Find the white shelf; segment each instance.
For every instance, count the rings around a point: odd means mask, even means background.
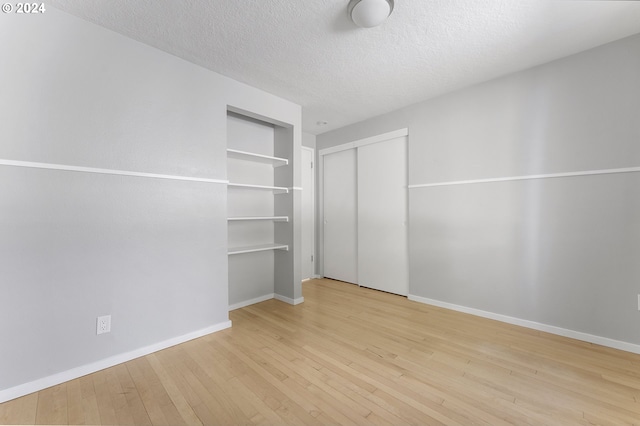
[[[246,189],[267,190],[272,190],[275,194],[284,193],[288,193],[289,189],[285,187],[265,186],[261,185],[245,184],[233,183],[229,183],[228,186],[230,187],[242,189]]]
[[[228,255],[232,255],[248,253],[265,251],[274,250],[283,250],[288,251],[289,247],[285,244],[263,244],[265,245],[260,245],[241,247],[228,248]]]
[[[227,221],[264,221],[285,222],[289,222],[289,216],[256,216],[254,217],[229,217]]]
[[[288,165],[288,159],[276,157],[269,156],[242,151],[231,149],[227,149],[227,154],[228,158],[231,158],[256,162],[270,164],[274,167]]]

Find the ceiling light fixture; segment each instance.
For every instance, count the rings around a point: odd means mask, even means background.
[[[392,12],[394,7],[394,0],[350,0],[348,7],[348,12],[349,16],[354,23],[360,27],[365,28],[369,28],[377,26],[383,23]]]

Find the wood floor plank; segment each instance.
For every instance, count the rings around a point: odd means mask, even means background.
[[[117,418],[113,402],[113,398],[116,395],[112,395],[107,380],[107,376],[105,370],[103,370],[96,373],[92,374],[97,404],[100,415],[100,420],[102,424],[117,424]]]
[[[188,381],[185,375],[191,373],[186,368],[178,363],[170,363],[165,366],[173,378],[175,384],[200,421],[204,424],[214,424],[219,422],[218,417],[220,417],[212,413],[208,406],[200,397],[197,390],[190,386]]]
[[[188,403],[171,376],[163,366],[155,354],[152,354],[147,357],[153,370],[158,376],[162,384],[179,413],[185,424],[192,425],[202,425],[202,423],[196,414]]]
[[[117,375],[122,391],[126,399],[127,404],[135,425],[151,425],[152,423],[149,417],[135,385],[130,375],[126,364],[121,364],[114,367],[115,374]]]
[[[201,348],[196,348],[188,351],[188,356],[183,358],[187,366],[194,374],[205,388],[216,400],[223,408],[224,411],[230,414],[232,423],[245,423],[258,412],[254,409],[252,409],[241,401],[235,401],[226,391],[224,385],[226,381],[222,377],[221,371],[217,365],[217,359],[211,356],[208,352],[209,346],[203,344]]]
[[[166,402],[157,396],[160,392],[157,389],[158,383],[149,374],[145,374],[145,366],[142,362],[148,362],[143,358],[139,358],[134,360],[127,362],[127,368],[130,376],[135,386],[150,420],[153,425],[162,425],[171,424],[165,417],[162,407]]]
[[[93,378],[93,374],[79,378],[82,398],[82,405],[84,420],[84,424],[92,425],[101,424],[100,415],[97,398],[95,392],[95,388]]]
[[[313,359],[306,357],[299,349],[289,348],[288,352],[282,346],[275,348],[270,346],[263,349],[273,363],[286,372],[289,377],[287,380],[295,380],[299,386],[308,387],[315,383],[325,382],[329,386],[333,388],[352,400],[359,402],[368,411],[361,413],[367,419],[373,410],[380,415],[380,417],[389,419],[394,424],[404,424],[401,419],[382,409],[377,405],[367,399],[376,388],[349,375],[337,374],[324,366],[322,362],[309,362]],[[296,368],[296,364],[304,369]],[[259,334],[255,339],[260,339]]]
[[[257,362],[237,347],[233,345],[226,340],[221,340],[222,345],[231,353],[243,361],[250,367],[247,375],[242,378],[245,379],[250,378],[261,384],[266,394],[276,396],[279,403],[276,411],[281,414],[286,414],[285,418],[292,420],[296,418],[300,422],[307,424],[312,424],[316,423],[314,418],[309,411],[302,408],[308,404],[308,399],[291,388],[287,386],[268,371],[264,370],[259,362]],[[312,411],[317,409],[314,404],[311,409]]]
[[[24,425],[31,425],[35,424],[39,393],[34,393],[13,400],[0,405],[0,424],[7,425],[15,424]]]
[[[398,296],[330,280],[313,280],[303,283],[305,303],[293,306],[273,299],[230,312],[233,327],[0,405],[0,424],[133,424],[137,425],[280,424],[303,425],[344,424],[401,425],[405,424],[488,425],[640,425],[640,355],[621,351],[411,301]]]
[[[135,424],[134,421],[133,416],[124,391],[122,388],[115,366],[104,371],[111,398],[113,409],[114,409],[118,425],[131,425]]]
[[[36,416],[36,424],[44,424],[53,425],[68,424],[66,384],[59,384],[61,385],[54,386],[39,392]]]
[[[82,389],[80,379],[76,379],[66,383],[67,393],[67,401],[68,423],[78,425],[85,425],[85,417],[82,394]]]

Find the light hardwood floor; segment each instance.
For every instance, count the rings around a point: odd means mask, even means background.
[[[405,424],[496,425],[519,424],[548,425],[640,425],[640,356],[413,302],[401,297],[330,280],[314,280],[303,284],[305,303],[295,307],[273,300],[230,312],[234,327],[0,405],[0,424],[224,424]]]

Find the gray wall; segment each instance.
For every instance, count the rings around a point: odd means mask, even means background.
[[[316,137],[315,135],[303,132],[302,135],[302,146],[303,146],[315,149],[316,147]]]
[[[22,384],[227,322],[228,318],[226,185],[221,184],[0,166],[0,392]],[[300,146],[300,107],[48,7],[45,15],[28,17],[1,14],[0,19],[0,40],[11,41],[0,44],[0,159],[58,164],[226,180],[226,113],[228,105],[293,126],[293,143]],[[112,314],[112,333],[96,336],[96,316]],[[290,294],[299,289],[290,283]]]
[[[290,166],[274,168],[274,186],[289,187],[288,193],[275,195],[275,216],[288,216],[292,219],[288,222],[276,222],[274,227],[276,243],[287,244],[290,249],[286,251],[280,250],[274,251],[274,286],[276,297],[280,296],[291,303],[299,303],[303,301],[302,293],[300,260],[301,250],[301,203],[302,199],[300,190],[293,189],[301,187],[301,149],[302,133],[298,132],[297,136],[292,135],[296,129],[282,126],[275,126],[274,153],[276,157],[286,158],[290,161]],[[293,138],[295,143],[286,143]]]
[[[410,190],[410,294],[632,343],[639,344],[637,295],[640,291],[640,173],[620,174],[416,188]],[[456,92],[316,137],[318,150],[405,127],[409,128],[409,184],[413,185],[479,179],[632,167],[640,167],[640,78],[640,36],[634,36],[557,61]]]

